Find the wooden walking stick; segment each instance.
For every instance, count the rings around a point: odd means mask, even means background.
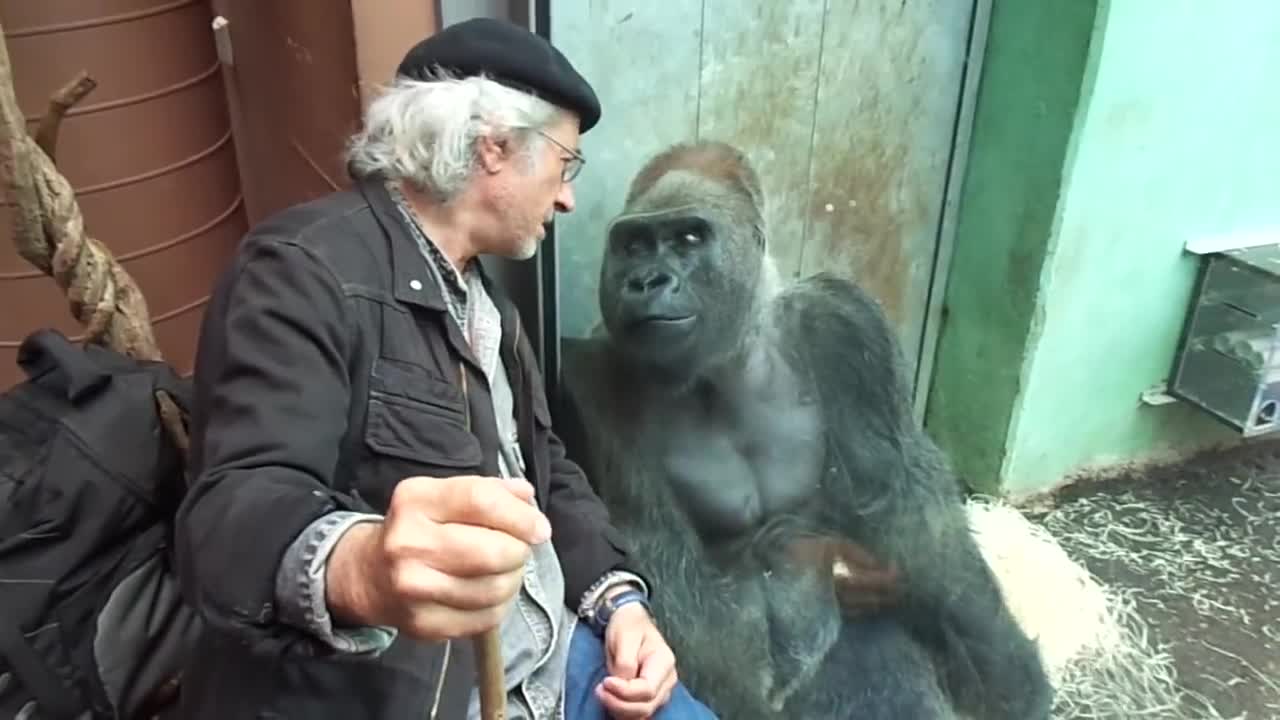
[[[84,341],[98,343],[131,357],[153,361],[162,360],[142,290],[106,247],[88,234],[71,185],[54,164],[58,131],[64,114],[97,86],[94,80],[84,72],[54,94],[33,139],[28,131],[13,88],[12,68],[0,22],[0,173],[13,214],[13,240],[21,257],[54,280],[65,293],[73,316],[85,329]],[[479,683],[482,720],[506,720],[505,677],[498,632],[495,628],[473,639]],[[168,393],[158,391],[156,397],[162,421],[185,462],[189,445],[185,417]]]
[[[499,630],[495,628],[482,633],[473,640],[479,681],[481,715],[484,720],[505,720],[506,713],[505,671],[501,651]]]

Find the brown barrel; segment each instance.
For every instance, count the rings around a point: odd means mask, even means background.
[[[88,232],[110,249],[144,290],[164,357],[185,374],[191,370],[199,324],[214,280],[247,228],[226,101],[206,0],[0,0],[0,11],[12,64],[17,99],[32,128],[46,111],[50,95],[85,69],[97,82],[97,88],[64,118],[57,146],[57,164],[76,191]],[[12,241],[9,206],[0,208],[0,388],[9,387],[21,377],[14,360],[21,339],[37,328],[54,327],[77,339],[81,333],[58,286],[19,257]]]

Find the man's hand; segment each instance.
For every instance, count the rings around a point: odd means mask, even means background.
[[[620,607],[611,618],[605,632],[605,646],[607,666],[609,674],[596,690],[597,696],[614,720],[645,720],[653,716],[670,698],[677,681],[674,654],[663,638],[646,609],[637,602]]]
[[[547,519],[530,502],[534,489],[524,480],[464,476],[447,478],[414,477],[403,480],[396,487],[383,523],[358,524],[345,533],[330,556],[326,578],[327,601],[337,621],[350,624],[393,626],[418,639],[435,640],[475,635],[498,625],[520,586],[531,546],[549,540],[551,530]]]

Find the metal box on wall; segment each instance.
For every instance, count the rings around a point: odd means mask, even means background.
[[[1280,431],[1280,244],[1219,251],[1205,256],[1179,345],[1168,393],[1202,408],[1248,437]]]

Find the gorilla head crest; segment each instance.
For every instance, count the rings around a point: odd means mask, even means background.
[[[758,176],[742,152],[723,142],[706,141],[675,146],[651,159],[634,178],[621,213],[609,224],[599,287],[600,310],[606,330],[626,358],[678,381],[688,380],[737,352],[777,282],[767,252],[763,197]]]

